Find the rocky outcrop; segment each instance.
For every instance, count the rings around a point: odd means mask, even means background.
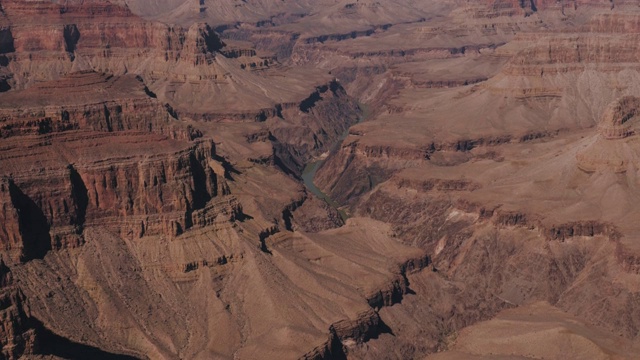
[[[505,227],[524,227],[530,229],[535,229],[539,223],[538,219],[532,216],[522,212],[512,211],[505,211],[499,210],[494,212],[493,222],[498,226]]]
[[[20,260],[24,261],[43,257],[46,252],[51,249],[51,243],[50,226],[41,208],[18,188],[12,179],[5,177],[0,185],[0,194],[2,198],[2,215],[1,220],[3,225],[2,242],[6,252],[6,256],[12,260]]]
[[[10,269],[0,259],[0,355],[3,359],[12,360],[27,358],[38,358],[44,356],[50,356],[62,358],[76,358],[81,357],[104,358],[127,360],[135,360],[135,357],[107,352],[95,347],[74,342],[58,335],[50,330],[40,321],[34,317],[24,294]]]
[[[573,237],[592,237],[600,235],[605,237],[612,241],[618,241],[622,236],[618,229],[612,224],[596,221],[577,221],[558,225],[547,226],[544,232],[547,238],[551,240],[564,241]]]
[[[615,27],[614,32],[596,33],[579,32],[571,34],[538,34],[538,38],[533,45],[528,46],[511,59],[501,72],[506,75],[538,77],[580,72],[585,70],[588,65],[597,64],[601,67],[605,66],[613,71],[622,64],[634,63],[640,50],[637,44],[638,33],[628,33],[623,36],[616,37],[612,40],[609,34],[615,34]],[[517,37],[515,41],[530,41],[532,33]]]
[[[405,260],[399,267],[399,274],[393,279],[388,282],[380,289],[367,296],[367,302],[373,309],[378,310],[384,307],[392,306],[401,302],[404,296],[414,292],[409,288],[410,283],[408,279],[409,275],[417,273],[425,269],[431,265],[431,259],[429,255],[422,256]]]
[[[105,163],[101,166],[87,166],[79,169],[87,188],[89,207],[87,211],[89,219],[132,218],[126,222],[133,224],[121,229],[138,237],[146,235],[164,234],[170,236],[177,236],[193,226],[204,226],[212,221],[224,212],[229,220],[235,219],[241,212],[238,204],[232,201],[219,204],[207,204],[211,198],[228,194],[223,174],[216,174],[209,164],[213,159],[214,149],[211,143],[198,143],[176,153],[158,154],[142,161],[135,157]]]
[[[63,159],[50,163],[48,171],[39,174],[15,172],[2,184],[2,224],[5,229],[0,240],[14,260],[26,260],[43,256],[48,250],[80,246],[83,242],[82,233],[84,226],[100,225],[113,228],[116,232],[137,238],[147,235],[177,236],[193,227],[203,227],[219,221],[234,221],[242,215],[241,207],[233,198],[209,203],[211,199],[228,196],[229,192],[224,175],[214,161],[215,149],[211,142],[199,142],[167,152],[160,152],[150,156],[144,152],[136,154],[134,149],[161,143],[171,146],[168,138],[148,138],[140,134],[117,137],[79,132],[71,132],[61,140],[72,146],[84,146],[88,140],[98,149],[111,152],[111,156],[104,152],[95,160],[81,160],[72,165]],[[107,145],[119,140],[121,146],[131,152],[126,155],[116,155]],[[29,156],[18,157],[10,165],[30,162]],[[15,151],[21,151],[22,147],[17,147]]]
[[[0,214],[0,221],[3,225],[2,232],[2,237],[4,240],[4,245],[5,249],[13,249],[13,254],[8,255],[13,258],[19,258],[22,254],[23,241],[21,231],[21,224],[25,221],[20,219],[20,214],[16,207],[14,198],[15,198],[20,194],[16,194],[15,187],[12,180],[4,178],[0,184],[0,200],[2,204],[2,211]]]
[[[634,153],[628,151],[629,146],[633,146],[634,137],[637,133],[638,123],[638,109],[640,109],[640,99],[633,96],[626,96],[612,102],[605,110],[603,116],[598,125],[598,134],[592,137],[590,143],[576,154],[577,167],[587,173],[602,172],[625,173],[639,162]]]
[[[599,126],[599,129],[602,136],[607,139],[620,139],[635,134],[636,131],[637,121],[635,121],[640,110],[640,98],[628,96],[620,99],[611,104],[606,110]]]
[[[378,312],[381,308],[400,303],[404,295],[411,292],[407,275],[417,273],[429,266],[430,260],[428,256],[423,256],[418,258],[409,259],[400,264],[399,273],[396,277],[388,281],[378,290],[368,296],[367,301],[371,309],[358,313],[355,319],[346,319],[335,322],[330,326],[328,340],[301,357],[301,359],[327,359],[344,358],[349,352],[349,348],[364,343],[385,333],[392,333],[390,328],[382,321]]]
[[[299,358],[299,360],[317,360],[340,359],[346,358],[344,351],[343,346],[340,340],[335,332],[330,332],[329,339],[324,343],[316,347]]]
[[[107,132],[133,130],[163,134],[175,139],[184,139],[191,140],[199,136],[198,131],[189,126],[179,123],[166,108],[148,90],[140,80],[130,76],[117,77],[91,72],[79,72],[54,82],[47,82],[32,87],[24,91],[15,91],[5,97],[0,107],[0,137],[4,138],[16,136],[49,134],[81,129]],[[94,96],[99,88],[101,96]]]
[[[197,23],[187,28],[166,25],[141,19],[130,12],[128,8],[107,2],[78,2],[73,5],[60,5],[53,2],[31,1],[3,1],[4,16],[3,48],[7,86],[16,89],[24,88],[36,81],[50,80],[77,70],[91,70],[116,74],[136,73],[151,81],[170,78],[176,81],[199,80],[214,80],[225,73],[215,62],[216,55],[234,57],[251,55],[253,50],[234,47],[225,52],[225,44],[212,27],[204,23]],[[172,68],[179,64],[180,72]]]
[[[161,234],[174,237],[195,226],[201,227],[216,221],[219,215],[226,212],[226,220],[233,221],[242,213],[240,205],[232,200],[207,205],[211,198],[229,195],[224,166],[218,163],[213,142],[188,143],[202,135],[198,130],[175,119],[148,89],[140,78],[126,75],[121,77],[81,71],[58,81],[46,82],[22,91],[14,91],[4,97],[0,109],[0,136],[4,138],[1,172],[6,176],[2,186],[3,208],[2,219],[5,230],[0,240],[11,254],[13,260],[26,260],[42,257],[48,250],[81,246],[83,228],[95,222],[112,226],[119,232],[137,237]],[[35,175],[29,170],[43,158],[50,162]],[[166,150],[147,152],[155,144]],[[122,220],[129,225],[120,227]],[[55,149],[53,153],[46,153],[48,149]]]
[[[495,225],[501,227],[519,227],[540,232],[548,241],[556,241],[563,242],[571,238],[578,237],[591,237],[602,236],[610,241],[615,242],[621,239],[622,235],[615,225],[607,222],[599,221],[575,221],[557,224],[551,223],[544,221],[540,215],[531,214],[515,211],[508,211],[496,210],[492,220]]]
[[[367,299],[368,304],[374,309],[378,310],[383,307],[392,305],[401,302],[403,295],[407,293],[407,289],[408,283],[405,277],[399,276],[390,282],[386,287],[379,290],[368,296]]]
[[[25,297],[20,289],[16,285],[9,269],[0,259],[0,319],[0,353],[4,359],[12,360],[20,358],[25,355],[33,354],[39,350],[38,345],[38,340],[35,329],[31,325],[30,313]]]
[[[362,343],[381,334],[389,331],[384,324],[375,310],[371,309],[359,314],[356,319],[350,320],[342,320],[331,325],[330,329],[330,333],[334,334],[342,343],[349,342]]]

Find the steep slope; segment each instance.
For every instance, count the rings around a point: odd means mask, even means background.
[[[639,97],[637,55],[638,20],[637,3],[616,0],[534,1],[198,1],[5,1],[1,1],[0,42],[0,280],[3,357],[202,359],[303,358],[422,358],[432,353],[453,350],[435,357],[532,356],[559,357],[561,353],[632,356],[637,352],[639,321],[637,194]],[[324,159],[315,181],[335,202],[316,199],[299,179],[306,164]]]
[[[473,79],[481,68],[498,57],[506,60],[503,67],[478,83],[443,81],[441,73],[415,70],[399,74],[385,71],[380,79],[394,80],[398,90],[384,101],[371,103],[380,110],[371,119],[354,126],[340,148],[330,155],[318,172],[315,183],[355,214],[391,223],[400,240],[427,250],[439,275],[423,274],[407,278],[416,295],[405,300],[401,306],[384,309],[380,317],[395,333],[349,349],[353,358],[384,357],[393,349],[394,358],[416,357],[447,348],[459,330],[475,322],[491,318],[500,310],[542,300],[633,342],[637,342],[637,273],[636,268],[637,230],[634,224],[636,191],[635,98],[637,90],[637,58],[634,54],[636,11],[586,6],[571,16],[582,25],[543,31],[533,28],[517,30],[508,42],[494,51],[460,55],[461,78]],[[550,14],[551,8],[537,11],[547,27]],[[498,19],[517,15],[499,14]],[[350,48],[346,42],[339,47]]]
[[[324,250],[330,263],[307,268],[307,257],[288,250],[290,243],[318,250],[328,245],[302,234],[292,235],[288,232],[309,214],[315,214],[330,228],[341,222],[322,202],[312,201],[294,180],[283,175],[274,165],[295,175],[309,158],[325,151],[358,117],[359,109],[334,79],[301,71],[279,82],[244,70],[234,54],[209,43],[212,33],[209,27],[198,25],[187,32],[177,29],[177,60],[162,60],[165,71],[158,67],[157,56],[171,52],[170,43],[154,43],[155,34],[172,33],[172,28],[140,20],[124,9],[108,4],[68,4],[64,7],[38,2],[30,4],[2,3],[13,41],[5,71],[11,84],[0,100],[2,126],[2,229],[3,254],[33,310],[20,316],[20,302],[15,301],[19,315],[8,317],[8,326],[16,329],[6,343],[9,359],[28,353],[67,356],[92,349],[99,357],[123,352],[137,357],[168,358],[254,357],[259,353],[278,358],[283,353],[300,356],[316,348],[319,356],[331,350],[326,345],[349,338],[360,340],[384,330],[367,299],[403,280],[404,264],[421,258],[421,251],[401,245],[384,236],[373,246],[360,231],[339,235],[364,244],[350,251],[362,273],[383,261],[389,263],[379,271],[355,282],[347,275],[355,265],[336,249]],[[180,69],[199,74],[232,65],[239,78],[224,85],[250,89],[249,83],[260,83],[263,103],[250,91],[244,94],[253,102],[229,107],[223,98],[202,109],[180,99],[186,86],[211,86],[213,78],[198,75],[198,79],[181,79]],[[31,31],[37,22],[12,23],[29,14],[37,14],[62,30],[58,42],[71,35],[76,45],[24,45],[31,42],[41,44],[44,37]],[[283,287],[284,281],[294,284],[304,271],[323,280],[306,288]],[[123,37],[121,44],[103,40],[134,28],[142,38]],[[389,261],[381,255],[390,245],[398,255]],[[333,323],[340,323],[339,337],[332,341],[330,328]],[[353,333],[362,323],[370,327],[365,334]],[[49,347],[56,341],[67,341],[66,349]],[[172,82],[172,95],[159,91]],[[280,307],[284,298],[291,303],[288,310]],[[27,31],[33,40],[23,42]],[[334,292],[337,283],[344,291]]]

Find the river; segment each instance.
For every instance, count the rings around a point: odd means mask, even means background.
[[[324,161],[325,160],[317,160],[307,164],[305,167],[301,176],[306,187],[312,194],[318,198],[323,200],[329,205],[337,210],[344,222],[348,218],[348,214],[344,210],[340,209],[340,205],[336,202],[328,195],[323,192],[315,185],[313,181],[316,173]]]
[[[345,210],[341,209],[341,205],[339,204],[328,195],[318,188],[314,183],[314,179],[317,171],[326,159],[327,158],[316,160],[306,164],[306,165],[301,176],[305,187],[315,196],[323,200],[329,205],[337,210],[344,221],[349,217]],[[336,143],[330,151],[331,152],[336,151],[345,138],[348,136],[350,128],[348,128],[340,137]],[[368,114],[368,107],[365,105],[359,105],[362,110],[362,115],[355,124],[363,122]]]

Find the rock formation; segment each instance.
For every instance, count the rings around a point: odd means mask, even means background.
[[[635,97],[627,96],[612,104],[607,109],[599,126],[602,136],[608,139],[618,139],[627,137],[635,134],[634,121],[640,108],[640,99]]]
[[[508,356],[615,355],[637,358],[640,314],[637,188],[640,170],[636,122],[640,105],[638,42],[640,16],[635,1],[611,0],[281,1],[100,1],[0,0],[0,297],[2,358],[230,359],[439,358]]]

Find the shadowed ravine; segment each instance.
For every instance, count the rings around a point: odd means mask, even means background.
[[[344,221],[349,217],[347,213],[342,209],[341,210],[340,205],[316,186],[313,181],[316,173],[318,169],[322,166],[324,160],[317,160],[307,164],[305,167],[301,176],[305,186],[313,195],[325,201],[329,205],[337,210]]]
[[[323,157],[323,158],[315,160],[307,164],[306,165],[302,173],[301,177],[306,188],[314,195],[325,202],[332,207],[337,210],[344,222],[349,216],[345,209],[337,202],[315,185],[314,180],[316,173],[322,166],[327,157]],[[331,148],[330,153],[337,151],[344,139],[348,136],[350,128],[345,130]],[[365,121],[369,115],[369,109],[367,105],[363,104],[359,104],[362,114],[356,124]]]

